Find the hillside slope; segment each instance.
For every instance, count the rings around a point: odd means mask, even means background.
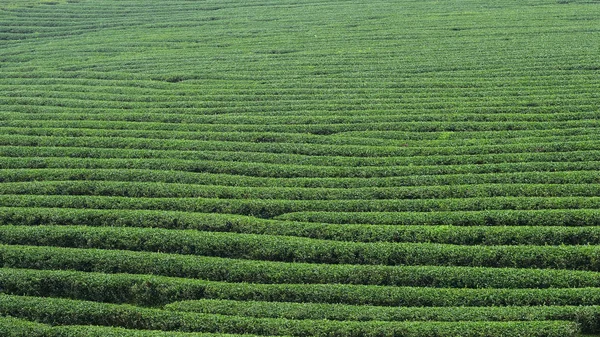
[[[428,0],[423,1],[287,0],[215,1],[159,0],[11,0],[0,3],[0,333],[4,336],[384,336],[571,336],[600,330],[600,1]]]

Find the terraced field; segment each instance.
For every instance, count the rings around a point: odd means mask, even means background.
[[[0,336],[253,336],[561,336],[600,333],[600,0],[509,0],[369,0],[118,0],[3,0],[0,9]]]

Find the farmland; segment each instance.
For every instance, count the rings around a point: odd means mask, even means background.
[[[176,337],[257,336],[375,336],[551,337],[600,336],[600,0],[425,0],[421,1],[293,0],[5,0],[0,3],[0,336],[57,337],[102,336]]]

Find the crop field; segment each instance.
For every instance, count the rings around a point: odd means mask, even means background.
[[[0,5],[0,337],[40,337],[125,336],[154,337],[278,336],[535,337],[600,336],[600,0],[31,0],[1,0]]]

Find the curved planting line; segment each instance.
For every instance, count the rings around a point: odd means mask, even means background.
[[[542,269],[488,268],[474,267],[394,266],[353,265],[323,264],[290,262],[252,261],[241,259],[190,256],[174,254],[139,252],[116,250],[0,245],[0,264],[6,268],[31,268],[49,270],[74,270],[90,272],[144,274],[200,279],[214,281],[277,284],[342,284],[453,288],[569,288],[600,287],[600,275],[596,272]]]
[[[0,226],[0,243],[11,244],[84,248],[115,249],[248,259],[255,260],[336,264],[379,265],[425,265],[448,266],[538,268],[600,271],[600,246],[589,245],[583,246],[540,246],[528,245],[506,246],[469,246],[422,243],[361,243],[333,241],[281,236],[191,231],[170,229],[90,227],[74,226]]]
[[[329,336],[333,334],[348,336],[400,335],[413,337],[428,336],[435,334],[449,335],[455,333],[468,337],[494,334],[499,332],[532,336],[558,337],[575,336],[579,329],[576,323],[563,321],[497,322],[343,322],[320,320],[298,320],[259,318],[215,315],[142,308],[126,305],[119,305],[60,299],[42,299],[29,297],[1,295],[0,312],[58,324],[85,324],[110,325],[139,330],[192,331],[220,333],[252,333],[261,335],[296,336]],[[128,333],[128,330],[111,328],[53,328],[57,332],[68,332],[77,329],[90,330],[92,336],[102,333]],[[157,332],[133,332],[133,336],[187,336],[187,334],[161,334]],[[202,334],[201,337],[209,337],[211,334]]]

